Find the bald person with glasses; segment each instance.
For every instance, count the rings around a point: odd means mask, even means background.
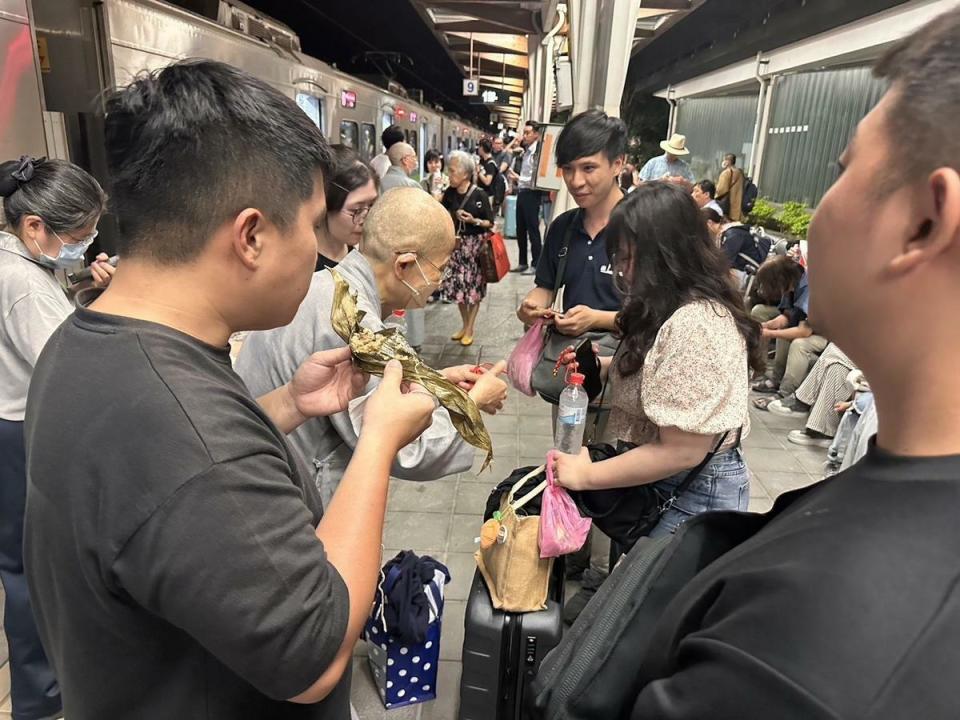
[[[420,188],[401,188],[385,193],[367,213],[358,252],[349,252],[336,269],[357,294],[358,308],[366,313],[361,324],[375,332],[384,328],[384,320],[398,309],[421,308],[443,279],[455,242],[453,223],[448,211]],[[275,387],[275,378],[291,378],[299,359],[317,351],[343,347],[345,343],[335,332],[330,321],[335,284],[331,272],[317,272],[293,322],[282,328],[251,333],[246,337],[235,368],[252,393],[268,385]],[[364,404],[381,380],[372,376],[364,394],[353,402],[346,411],[327,417],[311,419],[287,437],[315,473],[315,479],[325,505],[330,501],[356,445],[360,430]],[[431,480],[470,469],[476,452],[457,433],[445,408],[436,408],[431,425],[417,440],[399,451],[391,471],[393,477],[416,480]],[[502,361],[483,374],[474,373],[472,364],[441,369],[446,378],[464,387],[481,410],[494,415],[501,408],[506,397],[506,383],[498,377],[506,366]]]

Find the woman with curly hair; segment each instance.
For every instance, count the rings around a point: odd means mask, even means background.
[[[617,392],[610,393],[612,406],[605,436],[637,444],[636,448],[612,458],[593,463],[585,449],[578,455],[559,454],[556,464],[558,484],[577,490],[622,487],[652,483],[667,497],[708,454],[713,456],[662,517],[650,536],[671,534],[689,517],[708,510],[747,509],[749,497],[749,474],[739,444],[749,431],[748,402],[750,372],[764,370],[759,325],[745,312],[742,299],[731,282],[725,258],[712,239],[697,206],[687,192],[667,183],[654,182],[641,185],[614,209],[608,226],[607,249],[613,268],[615,286],[625,299],[616,321],[622,340],[614,357],[601,359]]]

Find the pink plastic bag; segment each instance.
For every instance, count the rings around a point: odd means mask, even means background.
[[[534,396],[535,392],[531,385],[534,369],[540,360],[544,345],[543,319],[537,319],[518,342],[508,359],[507,368],[507,374],[516,389],[529,396]]]
[[[551,450],[547,455],[546,466],[547,486],[544,492],[541,507],[539,530],[540,558],[556,557],[575,552],[583,546],[591,526],[591,519],[581,517],[576,505],[565,489],[555,483],[553,468],[555,450]]]

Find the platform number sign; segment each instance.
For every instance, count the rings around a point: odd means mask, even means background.
[[[485,103],[490,103],[490,104],[498,102],[499,99],[498,94],[495,90],[484,90],[482,93],[482,98]]]
[[[477,79],[473,78],[463,79],[463,96],[477,96],[479,93],[479,84]]]

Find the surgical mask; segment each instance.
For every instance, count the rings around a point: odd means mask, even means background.
[[[71,267],[84,258],[85,253],[98,235],[97,229],[88,237],[79,242],[67,244],[53,229],[49,230],[61,243],[60,251],[56,257],[47,256],[40,247],[38,242],[34,239],[34,243],[41,255],[39,262],[53,269],[63,269]]]
[[[440,282],[433,282],[428,279],[423,270],[417,258],[413,258],[419,272],[424,281],[427,286],[434,285],[438,286],[442,283],[443,277]],[[411,285],[401,278],[401,283],[405,285],[413,294],[417,298],[422,298],[422,292]]]

